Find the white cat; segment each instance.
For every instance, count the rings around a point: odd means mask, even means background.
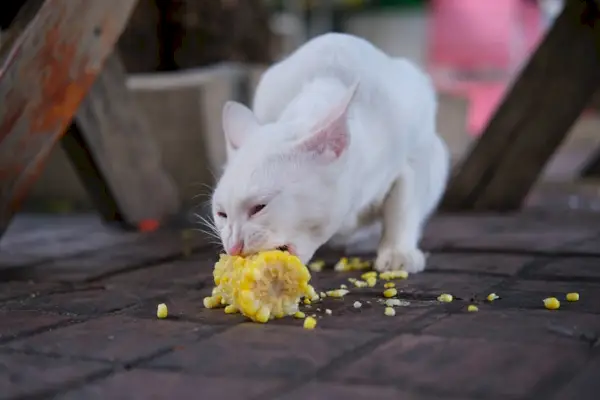
[[[306,263],[320,246],[327,242],[348,243],[363,229],[381,229],[375,266],[379,271],[401,269],[414,273],[425,268],[425,256],[418,247],[423,224],[436,207],[445,188],[449,169],[449,155],[445,145],[437,133],[435,123],[437,103],[434,89],[428,77],[406,60],[391,58],[365,40],[348,34],[329,33],[310,40],[287,58],[268,69],[262,77],[255,94],[253,111],[236,102],[228,102],[223,109],[223,128],[228,142],[228,162],[213,194],[212,203],[214,221],[226,251],[231,254],[249,254],[267,249],[286,248]]]

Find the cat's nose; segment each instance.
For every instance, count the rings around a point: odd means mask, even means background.
[[[233,255],[236,256],[241,254],[243,250],[244,244],[244,242],[243,241],[239,241],[231,247],[229,248],[228,253],[229,255]]]

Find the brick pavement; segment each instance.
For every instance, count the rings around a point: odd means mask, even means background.
[[[400,294],[409,304],[398,308],[396,317],[384,317],[380,287],[353,290],[343,299],[329,299],[304,309],[321,317],[315,331],[302,330],[301,321],[289,318],[262,325],[246,322],[243,317],[202,308],[202,298],[211,291],[211,270],[217,250],[203,245],[199,237],[194,239],[195,253],[186,257],[180,232],[165,232],[152,235],[106,234],[101,227],[80,222],[76,229],[60,228],[63,252],[47,243],[49,235],[30,236],[19,231],[0,245],[0,399],[336,399],[432,399],[449,400],[490,399],[596,399],[600,386],[597,374],[600,363],[600,216],[576,214],[552,215],[527,213],[513,216],[437,217],[429,226],[423,243],[431,252],[428,271],[397,283]],[[317,290],[338,287],[357,273],[338,273],[327,270],[312,275]],[[562,298],[569,290],[581,293],[581,300],[551,312],[543,308],[541,300],[552,295]],[[156,304],[167,302],[170,314],[166,320],[155,319]],[[79,241],[77,253],[67,245],[81,237],[85,231],[96,244]],[[457,300],[446,305],[435,300],[441,292],[453,293]],[[502,298],[490,304],[484,299],[489,292],[497,292]],[[318,256],[333,263],[339,255],[326,251]],[[466,313],[467,304],[478,303],[480,312]],[[28,246],[35,247],[41,241],[33,257],[26,257]],[[355,300],[364,304],[359,310],[352,307]]]

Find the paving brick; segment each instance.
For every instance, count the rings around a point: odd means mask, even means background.
[[[150,297],[155,296],[159,293],[149,290],[137,291],[115,288],[91,288],[88,290],[80,290],[68,292],[49,294],[8,302],[4,304],[4,308],[14,310],[41,311],[73,315],[93,316],[115,311],[137,304],[143,300],[145,296]]]
[[[178,373],[143,370],[132,370],[134,371],[120,373],[102,381],[62,395],[54,397],[54,400],[98,399],[129,400],[166,399],[251,399],[277,386],[279,382],[275,381],[237,378],[233,379],[214,377],[205,377],[194,375],[186,375]]]
[[[546,263],[534,272],[532,276],[542,277],[546,276],[573,279],[593,279],[600,280],[600,257],[596,258],[582,257],[571,257],[565,258],[555,259]]]
[[[576,243],[581,242],[596,234],[596,229],[567,228],[556,230],[550,230],[546,228],[542,230],[535,230],[523,232],[516,231],[482,235],[463,239],[457,239],[452,241],[449,247],[494,250],[514,250],[537,251],[554,252],[558,250],[565,250],[569,249]]]
[[[168,288],[191,287],[199,287],[203,284],[212,284],[212,275],[214,260],[204,253],[199,255],[194,255],[188,259],[171,262],[120,274],[111,277],[102,281],[108,285],[120,287]]]
[[[195,341],[213,332],[211,328],[198,324],[180,321],[160,320],[145,320],[122,316],[108,316],[80,323],[9,343],[9,348],[47,354],[123,362],[130,362],[136,359],[149,356],[162,349],[167,349],[174,346],[183,347],[189,342]]]
[[[476,296],[486,296],[489,292],[490,288],[502,282],[504,278],[487,276],[479,276],[451,273],[425,272],[412,275],[406,280],[396,281],[396,288],[400,292],[399,297],[412,297],[435,300],[442,293],[451,293],[455,298],[462,299],[469,299]]]
[[[34,332],[47,327],[51,327],[59,323],[69,320],[69,318],[55,315],[42,313],[34,311],[12,311],[0,310],[0,334],[0,342],[3,342],[21,335]]]
[[[13,399],[27,396],[40,395],[46,391],[59,389],[74,382],[82,380],[92,375],[100,373],[109,369],[106,365],[101,363],[66,360],[62,360],[40,356],[16,354],[0,354],[0,399]]]
[[[498,307],[525,308],[543,309],[543,299],[549,297],[557,297],[561,302],[561,306],[560,311],[573,311],[585,313],[600,313],[600,283],[530,280],[518,280],[498,291],[498,295],[503,299],[496,301]],[[565,295],[570,292],[577,292],[581,295],[578,302],[570,303],[564,300]]]
[[[277,400],[328,400],[333,399],[356,400],[369,400],[373,399],[384,400],[445,400],[471,400],[464,397],[441,396],[416,392],[411,392],[391,386],[362,385],[329,383],[321,382],[311,382],[290,393],[286,393],[278,397]]]
[[[42,294],[57,290],[61,288],[61,285],[49,283],[11,281],[4,283],[0,283],[0,301],[22,297],[37,297]]]
[[[430,335],[457,337],[480,338],[518,342],[538,343],[543,342],[553,343],[568,342],[575,343],[587,341],[584,337],[579,337],[580,333],[591,339],[596,335],[600,335],[600,316],[595,314],[585,314],[573,312],[564,312],[554,313],[547,310],[517,310],[495,309],[493,303],[489,305],[479,305],[480,311],[476,313],[470,313],[454,314],[436,322],[426,328],[423,332]]]
[[[595,359],[586,365],[585,369],[581,372],[568,384],[561,390],[556,393],[553,397],[549,397],[553,400],[573,399],[582,400],[597,400],[600,389],[600,381],[598,378],[598,373],[600,370],[600,357],[596,356]]]
[[[320,330],[305,330],[300,327],[279,326],[244,323],[211,338],[188,347],[183,351],[175,351],[150,362],[151,366],[181,368],[217,376],[280,377],[286,378],[302,376],[324,366],[334,359],[376,338],[376,334],[363,332]]]
[[[421,336],[405,334],[379,347],[374,351],[358,360],[331,373],[331,377],[337,380],[369,384],[393,384],[408,389],[426,388],[440,392],[451,393],[462,396],[485,396],[491,394],[501,397],[534,398],[534,393],[541,387],[546,388],[566,383],[573,373],[584,365],[589,355],[589,346],[579,344],[570,346],[566,345],[557,347],[537,344],[518,344],[471,339],[453,338],[443,338],[425,335]]]
[[[321,302],[301,306],[301,310],[307,315],[317,316],[319,329],[330,329],[379,332],[392,332],[404,330],[418,329],[422,326],[429,324],[443,316],[442,312],[425,317],[433,308],[429,303],[413,302],[408,305],[396,307],[397,314],[392,318],[384,315],[385,306],[380,302],[383,300],[382,296],[371,296],[353,293],[340,299],[326,298]],[[270,323],[274,325],[286,325],[301,326],[303,321],[293,318],[284,318]],[[360,308],[353,307],[356,300],[362,304]],[[332,310],[330,315],[326,314],[326,309]]]
[[[182,256],[184,247],[180,232],[165,231],[148,234],[140,234],[133,240],[106,248],[99,249],[93,252],[88,252],[71,257],[58,259],[39,265],[22,268],[21,274],[24,278],[58,282],[84,282],[129,269],[163,261],[173,257]],[[205,248],[207,244],[203,237],[193,236],[190,246],[195,249]]]
[[[478,274],[483,273],[487,273],[505,275],[515,275],[526,265],[531,262],[536,258],[529,256],[494,254],[471,254],[467,253],[453,254],[434,254],[430,255],[427,261],[427,271],[461,271],[474,273]]]
[[[180,291],[166,294],[150,300],[142,300],[134,307],[125,311],[125,314],[134,316],[140,318],[146,318],[155,319],[156,307],[161,302],[167,304],[169,311],[169,316],[173,319],[179,319],[207,325],[235,325],[249,320],[239,314],[225,314],[222,308],[212,309],[206,309],[203,304],[203,298],[211,293],[212,287],[206,287],[200,290],[194,290]]]

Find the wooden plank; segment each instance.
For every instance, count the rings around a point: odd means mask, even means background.
[[[600,149],[597,149],[587,161],[581,169],[580,176],[584,178],[600,178]]]
[[[125,86],[125,70],[117,55],[112,55],[107,60],[101,73],[77,112],[75,123],[63,138],[62,144],[88,192],[99,210],[106,220],[124,222],[127,226],[135,227],[145,220],[161,221],[177,212],[180,204],[177,190],[172,180],[162,168],[160,150],[149,132],[152,128]]]
[[[575,0],[568,2],[553,26],[517,79],[480,138],[457,173],[452,178],[442,203],[442,208],[449,210],[484,210],[507,211],[517,209],[525,198],[546,163],[560,144],[600,84],[600,24],[597,4],[591,1]]]
[[[137,0],[106,0],[100,1],[78,0],[45,0],[38,12],[13,45],[0,67],[0,97],[2,104],[0,111],[0,236],[5,229],[27,191],[38,175],[53,146],[64,132],[102,67],[105,59],[112,51],[115,43],[122,31]]]

